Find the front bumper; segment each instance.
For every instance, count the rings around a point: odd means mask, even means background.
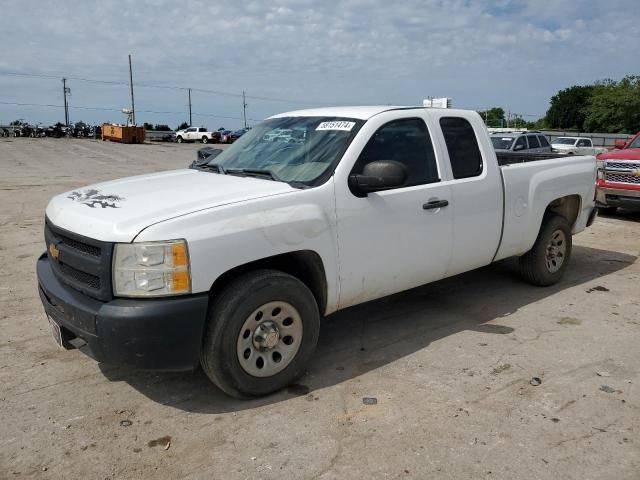
[[[597,206],[610,207],[617,207],[633,209],[640,209],[640,190],[634,189],[611,188],[607,187],[597,187],[596,202]]]
[[[96,360],[105,364],[123,365],[146,370],[188,370],[197,368],[207,315],[208,293],[177,297],[157,299],[115,299],[104,303],[83,294],[60,282],[53,271],[45,253],[37,260],[37,273],[40,297],[46,313],[60,325],[64,348],[77,348]]]

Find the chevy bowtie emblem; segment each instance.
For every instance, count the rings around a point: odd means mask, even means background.
[[[49,253],[53,259],[58,260],[59,254],[60,252],[58,248],[52,243],[49,246]]]
[[[635,177],[640,177],[640,169],[636,169],[632,171],[632,175]]]

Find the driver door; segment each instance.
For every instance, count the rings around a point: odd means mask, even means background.
[[[357,196],[348,187],[347,178],[341,177],[336,186],[337,223],[339,256],[340,308],[360,303],[418,286],[443,277],[449,263],[451,252],[452,213],[447,204],[451,199],[449,184],[441,181],[440,171],[429,131],[423,118],[410,117],[382,124],[370,136],[349,174],[361,173],[365,164],[378,160],[394,160],[403,164],[408,172],[407,182],[402,187],[371,193],[364,197]],[[436,202],[440,202],[440,207],[435,208]]]

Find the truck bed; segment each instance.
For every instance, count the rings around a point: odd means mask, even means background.
[[[555,152],[547,153],[526,153],[504,152],[496,152],[498,163],[498,165],[502,166],[519,163],[526,163],[536,161],[555,159],[562,158],[573,157],[576,155],[569,155]]]

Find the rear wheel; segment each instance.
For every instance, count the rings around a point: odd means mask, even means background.
[[[207,330],[201,354],[201,363],[204,371],[213,382],[226,393],[237,398],[264,395],[276,391],[290,384],[302,375],[317,343],[319,331],[319,311],[314,296],[305,284],[293,276],[274,270],[260,270],[242,275],[227,285],[217,298],[210,310]]]
[[[555,214],[545,217],[535,243],[530,251],[520,257],[520,267],[523,278],[530,283],[539,286],[548,286],[556,283],[562,278],[570,260],[572,245],[571,227],[565,218]]]

